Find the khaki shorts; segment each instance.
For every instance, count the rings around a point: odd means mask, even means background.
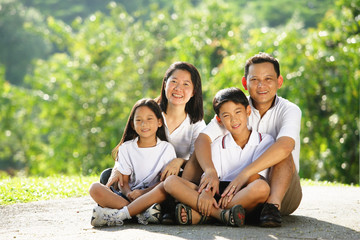
[[[282,215],[288,215],[294,212],[298,207],[301,201],[302,197],[302,191],[300,183],[300,179],[299,174],[295,172],[293,175],[289,188],[285,195],[281,204],[281,209],[280,211]]]

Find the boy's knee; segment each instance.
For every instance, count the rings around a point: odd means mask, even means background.
[[[170,175],[172,176],[167,177],[165,181],[164,182],[164,188],[167,193],[170,193],[174,186],[176,187],[176,186],[178,182],[179,177],[175,175]]]

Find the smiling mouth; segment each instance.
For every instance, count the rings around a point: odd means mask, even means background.
[[[172,96],[176,98],[184,98],[182,97],[184,96],[180,95],[173,93]]]
[[[241,126],[239,125],[241,124],[236,124],[238,125],[233,125],[232,128],[235,129]]]
[[[143,129],[140,131],[145,132],[147,132],[151,130],[149,129]]]

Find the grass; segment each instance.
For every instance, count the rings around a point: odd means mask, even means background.
[[[18,203],[23,203],[42,200],[57,199],[63,198],[87,196],[89,187],[92,182],[98,181],[99,177],[97,176],[64,176],[40,177],[4,177],[0,178],[0,205],[8,205]],[[302,186],[339,186],[343,187],[350,186],[345,184],[323,181],[323,182],[306,179],[301,179]]]
[[[99,177],[97,176],[53,176],[51,177],[12,177],[14,178],[6,177],[0,179],[0,205],[8,205],[18,203],[24,203],[34,201],[65,198],[74,197],[79,197],[88,195],[88,189],[92,182],[98,181]]]

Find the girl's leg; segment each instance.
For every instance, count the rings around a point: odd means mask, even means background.
[[[166,200],[167,194],[165,191],[163,182],[159,184],[154,188],[152,190],[141,196],[136,199],[127,206],[130,216],[132,217],[143,212],[155,203],[160,203]]]
[[[236,194],[226,208],[230,208],[236,205],[242,205],[242,206],[245,210],[249,212],[253,210],[258,204],[263,203],[267,200],[268,197],[270,192],[270,188],[268,184],[265,180],[259,179],[256,180],[250,183]]]
[[[111,191],[109,188],[104,185],[100,183],[93,183],[90,187],[89,191],[90,195],[94,200],[96,202],[101,206],[106,208],[119,209],[120,209],[129,204],[129,202],[120,196]]]

